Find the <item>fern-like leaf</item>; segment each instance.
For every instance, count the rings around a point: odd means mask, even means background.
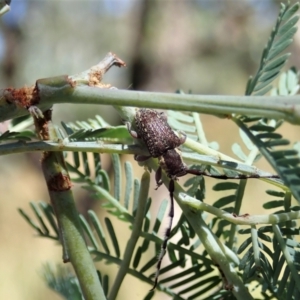
[[[3,132],[5,133],[0,133],[0,143],[16,140],[18,141],[22,141],[24,142],[29,141],[34,138],[36,137],[35,133],[31,131],[27,130],[27,131],[18,132],[8,131]]]
[[[284,54],[277,56],[281,53],[292,43],[293,37],[297,30],[295,26],[299,19],[299,17],[294,15],[299,9],[299,3],[296,3],[292,6],[282,4],[282,7],[278,17],[277,22],[271,33],[268,43],[263,51],[259,67],[257,72],[253,78],[250,78],[247,85],[245,94],[250,96],[253,92],[256,95],[263,95],[270,91],[272,88],[271,84],[280,73],[280,71],[286,62],[290,54]]]
[[[58,229],[54,214],[52,207],[48,204],[41,202],[37,205],[36,203],[31,202],[30,205],[35,217],[38,221],[39,222],[37,222],[21,209],[18,209],[21,215],[28,223],[34,230],[38,235],[38,236],[50,238],[55,240],[59,240],[58,233]]]
[[[69,140],[72,141],[90,141],[101,140],[102,142],[117,143],[128,143],[132,141],[132,138],[129,133],[125,125],[113,127],[108,124],[99,116],[95,116],[95,119],[89,119],[89,122],[77,122],[76,124],[72,123],[67,124],[62,121],[62,125],[66,133]]]
[[[260,151],[284,182],[286,186],[290,189],[296,199],[300,202],[300,176],[298,171],[300,166],[300,158],[299,154],[296,150],[292,149],[283,149],[282,146],[289,145],[289,140],[282,139],[280,135],[268,134],[269,133],[274,133],[276,129],[269,126],[261,122],[259,127],[248,127],[238,119],[236,122],[240,127],[247,135],[252,142]],[[255,135],[254,136],[253,130],[260,133]],[[280,148],[277,150],[278,146]]]

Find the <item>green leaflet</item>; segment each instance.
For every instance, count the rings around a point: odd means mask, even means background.
[[[0,132],[0,143],[1,143],[14,140],[21,141],[25,141],[23,142],[29,141],[34,138],[36,138],[36,134],[32,131],[26,130],[28,131],[16,132],[10,131],[6,131],[3,133]]]
[[[260,91],[264,90],[264,93],[266,93],[270,90],[269,86],[279,74],[287,59],[290,54],[284,54],[277,56],[280,54],[292,43],[292,39],[297,30],[295,26],[299,18],[300,17],[294,15],[299,8],[299,4],[297,3],[291,7],[287,6],[282,6],[277,22],[271,34],[267,45],[263,51],[257,73],[252,77],[248,81],[245,94],[249,95],[253,93],[263,95]]]

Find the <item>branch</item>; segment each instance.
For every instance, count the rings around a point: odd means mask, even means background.
[[[283,97],[279,96],[274,97],[256,96],[213,96],[199,95],[130,91],[118,90],[108,85],[101,84],[103,74],[113,65],[122,66],[126,64],[110,52],[105,59],[97,65],[92,67],[87,71],[75,76],[61,76],[38,80],[34,86],[17,89],[8,88],[4,89],[0,92],[0,122],[28,114],[28,109],[32,106],[36,106],[43,111],[47,110],[54,104],[66,103],[79,104],[92,104],[113,105],[125,120],[131,121],[134,116],[134,111],[132,106],[166,109],[171,109],[183,111],[190,111],[229,117],[232,113],[246,115],[254,115],[266,118],[284,119],[289,122],[295,124],[300,124],[300,96]]]
[[[71,262],[78,278],[83,294],[86,300],[106,299],[101,285],[92,259],[89,253],[82,235],[80,220],[75,205],[71,187],[72,186],[64,159],[63,152],[52,152],[44,151],[41,162],[42,168],[47,185],[51,201],[58,223],[60,237],[63,247],[63,258],[64,262]],[[34,118],[36,130],[41,139],[46,140],[52,138],[57,138],[51,124],[51,110],[44,112],[43,118]]]
[[[300,219],[300,211],[295,211],[283,213],[279,213],[267,215],[250,215],[246,214],[241,216],[236,216],[233,214],[207,204],[184,193],[180,193],[178,197],[184,203],[189,206],[193,209],[199,211],[205,211],[214,215],[220,218],[228,221],[231,223],[238,225],[246,225],[250,226],[252,225],[267,224],[271,224],[273,225],[289,221]]]
[[[62,151],[101,153],[108,153],[142,155],[149,155],[140,146],[136,145],[105,144],[98,141],[88,142],[89,141],[79,142],[68,142],[64,140],[59,142],[51,141],[25,142],[20,141],[13,143],[9,143],[0,145],[0,156],[3,155],[28,152],[51,151],[57,152]],[[224,169],[228,169],[245,174],[255,174],[262,177],[270,176],[271,174],[258,169],[255,167],[243,163],[208,147],[194,141],[189,138],[187,138],[185,145],[186,146],[196,152],[205,154],[183,153],[182,155],[184,159],[194,164],[215,166]],[[264,178],[256,178],[269,183],[282,189],[286,189],[281,180]]]
[[[124,253],[124,257],[121,265],[119,270],[108,298],[110,300],[114,300],[117,295],[124,278],[128,271],[130,267],[130,263],[133,255],[136,244],[140,236],[143,226],[144,217],[146,208],[149,190],[150,180],[150,172],[144,172],[141,180],[141,184],[137,210],[134,223],[133,224],[132,232]]]
[[[56,152],[63,151],[80,152],[103,153],[129,154],[148,154],[141,150],[139,146],[135,145],[106,144],[96,141],[91,142],[85,141],[83,142],[47,141],[23,142],[19,141],[17,142],[4,144],[0,144],[0,156],[4,155],[29,152],[52,151]]]

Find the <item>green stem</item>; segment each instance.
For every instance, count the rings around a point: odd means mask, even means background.
[[[261,267],[260,258],[260,250],[258,242],[259,241],[257,227],[256,229],[256,225],[252,225],[251,228],[251,236],[253,251],[254,259],[256,268],[257,268]]]
[[[206,138],[205,132],[200,119],[200,115],[197,113],[193,112],[192,115],[195,123],[196,131],[198,138],[200,143],[207,147],[208,147],[208,142]]]
[[[89,253],[82,235],[81,232],[81,226],[77,210],[76,210],[68,174],[64,163],[63,152],[50,152],[46,154],[45,153],[42,162],[42,167],[47,184],[52,205],[54,209],[60,230],[60,236],[64,249],[64,262],[71,261],[77,276],[84,296],[86,300],[106,299],[104,294],[92,259]]]
[[[40,151],[61,151],[82,152],[103,153],[134,154],[147,155],[148,153],[137,145],[111,144],[105,144],[97,141],[91,142],[86,141],[84,142],[71,142],[61,141],[57,142],[53,141],[41,141],[37,142],[21,142],[9,143],[0,145],[0,156],[16,153]],[[271,175],[270,173],[264,172],[252,166],[243,163],[208,147],[205,147],[199,143],[193,141],[188,137],[184,145],[186,146],[195,152],[206,154],[183,153],[183,158],[189,162],[195,164],[204,164],[222,168],[225,169],[229,169],[246,174],[256,174],[262,177]],[[274,185],[280,188],[285,189],[285,188],[281,181],[276,179],[258,178],[259,179]]]
[[[133,255],[135,247],[139,237],[142,230],[142,225],[144,220],[145,210],[147,202],[150,182],[150,172],[145,172],[142,177],[141,182],[140,195],[139,193],[138,205],[135,219],[131,235],[126,247],[124,254],[124,258],[122,262],[121,266],[119,270],[110,294],[108,298],[110,300],[114,300],[116,297],[123,280],[129,269],[131,259]]]
[[[224,96],[198,95],[167,93],[144,92],[112,89],[105,89],[97,87],[83,86],[70,85],[70,78],[61,76],[62,77],[37,80],[37,87],[39,95],[38,102],[31,104],[37,106],[43,111],[55,104],[65,103],[80,104],[97,104],[119,106],[130,106],[169,109],[184,111],[190,111],[216,115],[223,117],[227,117],[234,113],[240,115],[254,115],[266,118],[284,119],[289,122],[295,124],[300,124],[300,96],[289,96],[287,102],[287,97],[283,96]],[[0,122],[28,114],[27,109],[19,106],[11,100],[11,96],[7,90],[2,90],[0,97]],[[133,109],[125,112],[129,120],[132,117]]]
[[[78,213],[76,209],[72,191],[71,188],[72,186],[64,158],[63,151],[59,152],[43,152],[41,163],[51,202],[57,219],[60,238],[63,248],[63,262],[71,262],[77,276],[83,295],[86,300],[105,300],[106,298],[101,285],[92,259],[90,255],[82,235],[82,229]],[[56,139],[57,135],[51,123],[51,119],[52,115],[51,110],[47,110],[43,114],[42,118],[34,118],[36,130],[41,139],[45,140],[52,139]]]
[[[3,144],[0,145],[0,156],[4,155],[28,152],[52,151],[54,152],[61,151],[80,152],[103,153],[131,154],[141,154],[141,148],[136,145],[112,144],[105,144],[97,141],[93,142],[87,142],[89,141],[81,142],[67,142],[45,141],[39,141],[37,142],[19,142]],[[144,153],[146,156],[147,152]]]
[[[175,197],[178,203],[182,209],[184,214],[195,231],[210,257],[220,268],[224,274],[226,281],[228,284],[228,288],[231,287],[233,295],[238,299],[245,300],[249,300],[253,299],[248,290],[234,268],[231,267],[230,262],[226,253],[225,247],[217,237],[213,233],[207,225],[202,218],[202,212],[193,210],[190,206],[183,202],[181,202],[176,192]],[[176,189],[178,190],[177,184]]]
[[[179,194],[179,199],[184,202],[188,205],[195,210],[200,211],[205,211],[214,215],[220,218],[228,221],[231,223],[238,225],[245,225],[252,226],[250,225],[269,224],[277,224],[289,221],[296,220],[300,219],[300,211],[295,211],[283,213],[279,213],[267,215],[248,215],[236,216],[231,213],[226,212],[226,211],[207,204],[199,200],[189,196],[184,193]]]
[[[220,96],[198,95],[167,93],[144,92],[117,90],[110,90],[84,86],[74,87],[72,92],[65,97],[62,94],[62,92],[52,88],[53,91],[49,96],[47,88],[47,94],[43,93],[43,89],[40,89],[41,102],[53,104],[64,103],[106,104],[106,105],[129,106],[169,109],[198,112],[210,114],[216,114],[225,117],[233,113],[245,115],[255,115],[267,118],[285,119],[292,123],[300,124],[300,96],[289,96],[288,101],[286,97],[280,96],[273,97],[269,96]]]

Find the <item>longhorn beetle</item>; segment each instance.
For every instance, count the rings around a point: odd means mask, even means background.
[[[135,138],[141,138],[145,143],[150,154],[149,156],[135,156],[136,160],[142,161],[147,159],[151,157],[155,158],[159,157],[165,153],[168,149],[174,149],[178,147],[185,142],[186,136],[178,137],[173,131],[167,122],[167,117],[165,113],[156,111],[151,109],[140,109],[136,112],[135,119],[135,123],[137,132],[131,130],[130,123],[127,123],[128,129],[131,135]]]
[[[174,214],[174,200],[173,196],[174,190],[174,183],[178,178],[187,174],[191,174],[199,176],[203,175],[219,179],[232,179],[265,178],[279,178],[279,175],[261,176],[256,174],[248,175],[241,174],[236,176],[218,175],[214,175],[207,172],[194,169],[189,169],[182,159],[180,150],[177,149],[180,145],[184,143],[186,139],[186,134],[179,137],[174,133],[167,121],[167,116],[162,112],[151,109],[140,109],[136,112],[135,119],[135,124],[137,131],[131,130],[131,124],[127,123],[128,130],[132,137],[142,139],[146,145],[150,155],[146,156],[136,155],[135,158],[138,161],[143,161],[151,157],[159,159],[159,167],[155,175],[157,185],[156,190],[162,183],[161,177],[162,175],[162,170],[164,170],[170,179],[169,185],[170,203],[170,208],[169,215],[170,219],[169,226],[167,227],[157,264],[157,269],[152,290],[156,288],[162,260],[166,252],[167,246],[171,231]]]

